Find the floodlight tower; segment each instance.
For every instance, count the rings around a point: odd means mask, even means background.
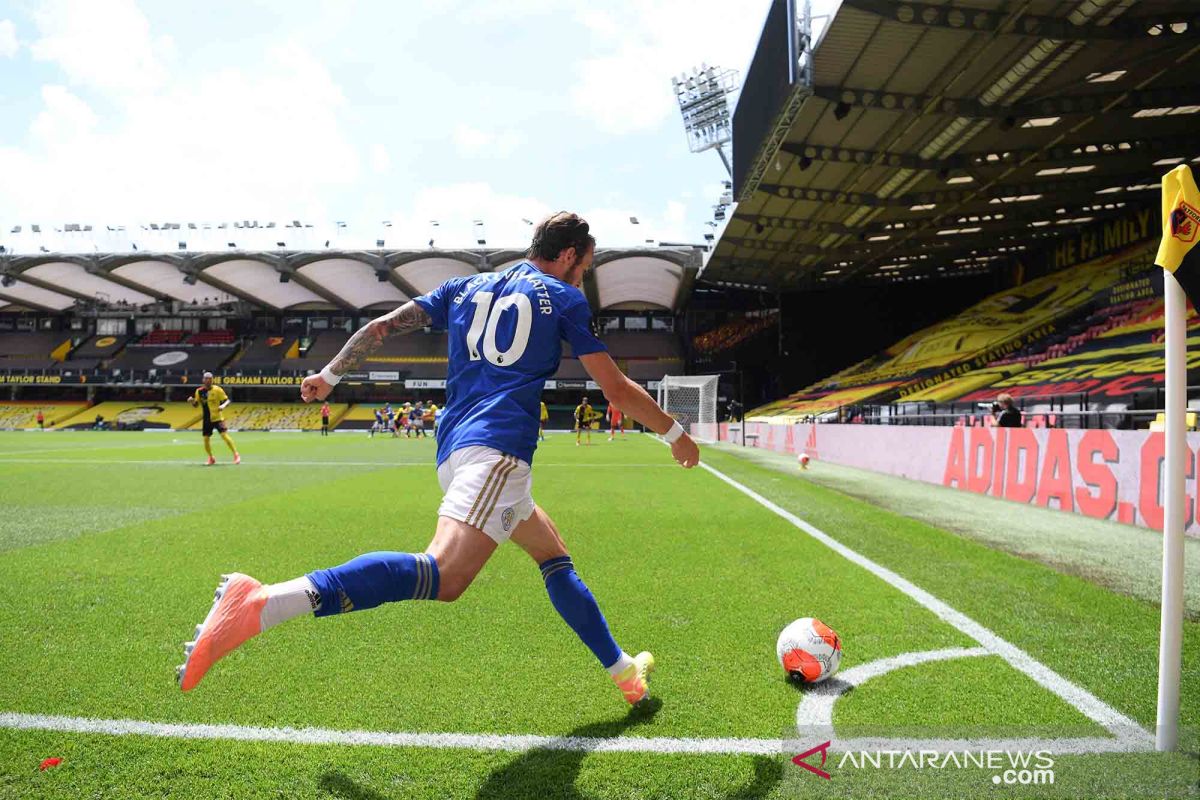
[[[716,149],[728,173],[732,176],[732,169],[724,148],[732,140],[732,120],[727,97],[736,90],[737,71],[703,64],[691,72],[672,78],[673,89],[679,106],[691,152],[698,153],[712,149]]]

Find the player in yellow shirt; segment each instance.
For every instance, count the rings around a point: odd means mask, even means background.
[[[587,445],[590,445],[591,424],[593,416],[593,410],[589,402],[587,397],[583,397],[581,404],[576,407],[574,414],[577,436],[576,445],[580,445],[581,432],[587,431]]]
[[[223,415],[223,411],[231,401],[224,390],[213,383],[214,378],[210,371],[203,374],[202,384],[189,400],[193,407],[199,406],[203,412],[202,427],[203,443],[208,456],[207,465],[214,465],[216,461],[213,455],[211,444],[211,434],[216,430],[234,455],[234,464],[240,464],[240,456],[232,439],[227,432]]]
[[[544,427],[549,418],[548,409],[544,401],[540,402],[540,416],[539,439],[545,441]]]

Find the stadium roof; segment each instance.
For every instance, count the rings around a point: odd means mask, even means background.
[[[911,2],[844,0],[816,47],[789,69],[787,15],[775,11],[790,4],[776,0],[740,97],[734,123],[735,209],[702,273],[705,280],[777,288],[797,288],[850,282],[916,280],[986,272],[1026,249],[1133,207],[1157,207],[1159,177],[1176,163],[1200,161],[1200,76],[1200,4],[1192,0],[1070,0]],[[790,53],[802,52],[797,35]]]
[[[0,256],[0,310],[33,309],[64,312],[80,301],[140,304],[173,300],[195,303],[209,297],[221,302],[242,300],[267,310],[316,310],[375,311],[391,309],[410,298],[427,292],[451,277],[507,268],[523,258],[523,250],[347,250],[267,251],[230,249],[224,252],[112,253],[108,254],[52,253]],[[583,287],[594,310],[677,310],[688,295],[699,265],[699,250],[689,246],[598,250]]]

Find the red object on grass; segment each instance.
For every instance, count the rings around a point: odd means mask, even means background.
[[[62,759],[55,757],[47,758],[42,761],[39,767],[41,771],[57,766],[61,763]]]

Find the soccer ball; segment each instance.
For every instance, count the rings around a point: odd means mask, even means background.
[[[810,459],[809,454],[802,452],[798,455],[797,459],[800,469],[807,469]]]
[[[834,675],[838,670],[842,653],[840,638],[832,629],[814,618],[801,618],[788,625],[781,633],[777,642],[777,655],[781,665],[788,677],[802,683],[818,683]]]

